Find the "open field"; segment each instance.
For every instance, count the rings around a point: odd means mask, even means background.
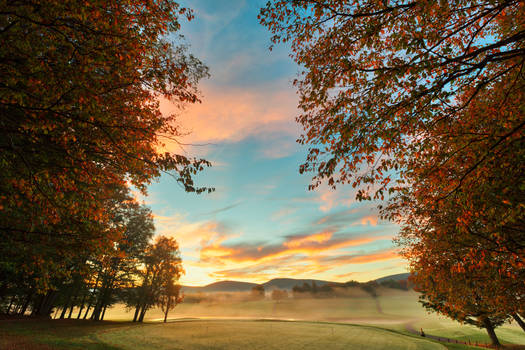
[[[149,310],[144,324],[127,323],[133,316],[120,305],[108,310],[106,317],[110,322],[54,320],[50,321],[26,320],[0,321],[0,350],[31,350],[78,349],[101,350],[154,349],[164,350],[191,349],[372,349],[477,349],[461,344],[440,343],[428,338],[422,338],[410,332],[422,328],[429,335],[466,341],[486,343],[490,340],[483,330],[459,324],[426,312],[417,302],[417,293],[380,288],[378,298],[372,298],[369,294],[357,292],[350,298],[308,299],[288,299],[277,302],[270,300],[248,301],[243,294],[218,295],[216,300],[212,298],[200,303],[183,303],[170,313],[170,321],[166,324],[158,322],[162,317],[160,310]],[[525,350],[525,333],[515,325],[506,325],[495,330],[504,344],[522,344]]]
[[[422,328],[427,334],[440,337],[468,341],[488,343],[490,340],[485,330],[468,325],[463,325],[434,314],[430,314],[417,302],[418,294],[412,291],[403,291],[386,288],[381,288],[377,290],[379,295],[376,299],[359,289],[349,298],[308,299],[289,299],[276,302],[271,300],[249,301],[243,300],[235,294],[231,295],[229,299],[220,298],[220,300],[200,303],[183,303],[175,308],[170,315],[171,319],[190,318],[265,319],[271,319],[332,322],[371,325],[396,331],[405,332]],[[502,343],[513,344],[525,344],[525,333],[517,326],[513,324],[507,324],[495,330]],[[122,321],[131,319],[133,315],[120,306],[116,306],[108,311],[106,319]],[[161,311],[153,309],[147,312],[146,319],[150,321],[157,321],[163,318]]]
[[[137,324],[110,322],[96,323],[85,321],[64,321],[60,320],[46,321],[20,320],[2,324],[0,328],[0,344],[4,350],[66,349],[111,350],[154,349],[162,350],[189,349],[317,349],[358,349],[379,350],[398,349],[433,350],[448,349],[444,345],[425,339],[371,326],[327,323],[272,321],[193,320],[171,322],[166,324],[156,323]],[[457,349],[468,349],[469,347],[462,346]]]

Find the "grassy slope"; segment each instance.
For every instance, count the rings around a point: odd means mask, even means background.
[[[253,301],[227,300],[194,304],[184,303],[178,306],[169,316],[175,318],[193,317],[216,318],[262,318],[338,322],[343,322],[357,324],[368,324],[403,332],[407,331],[407,325],[411,328],[418,330],[422,327],[427,334],[461,340],[468,340],[488,343],[490,339],[484,330],[472,326],[464,325],[426,312],[417,301],[418,295],[414,292],[407,292],[384,288],[379,290],[379,297],[376,302],[370,295],[359,289],[353,290],[351,298],[337,299],[289,299],[277,303],[271,300]],[[525,344],[525,333],[516,326],[506,325],[495,330],[501,341],[506,343]],[[108,311],[106,319],[121,320],[129,320],[133,317],[121,307],[116,307]],[[146,319],[157,320],[162,318],[161,310],[149,310]]]
[[[0,336],[4,332],[4,336],[0,338],[0,349],[4,350],[7,343],[20,343],[7,350],[60,349],[116,350],[135,349],[206,349],[210,348],[225,349],[259,349],[284,348],[295,349],[322,348],[326,350],[343,348],[386,349],[445,349],[436,343],[409,333],[406,328],[418,329],[422,327],[427,334],[455,339],[488,342],[488,337],[485,332],[474,327],[466,326],[427,313],[417,302],[417,293],[384,289],[377,300],[357,289],[350,299],[290,299],[277,303],[271,300],[253,301],[232,300],[180,305],[170,314],[170,318],[196,317],[261,319],[265,318],[331,322],[267,322],[220,320],[199,320],[161,324],[146,324],[142,325],[120,322],[107,322],[103,323],[56,321],[0,321]],[[525,344],[525,335],[519,328],[507,325],[496,330],[500,340],[507,343]],[[129,320],[133,316],[120,306],[108,311],[106,319]],[[160,310],[150,310],[146,318],[151,321],[162,317]],[[34,340],[48,344],[48,348],[34,348],[25,344]],[[444,344],[449,349],[471,349],[462,345]],[[337,323],[351,323],[344,325]],[[6,344],[2,345],[2,338]]]
[[[125,350],[138,349],[169,350],[182,349],[188,350],[199,349],[321,349],[329,350],[346,349],[360,349],[379,350],[396,349],[435,350],[446,349],[443,345],[423,339],[404,335],[391,331],[368,326],[325,323],[269,321],[226,321],[199,320],[195,321],[181,321],[164,324],[99,323],[66,321],[1,321],[0,328],[0,339],[7,339],[4,334],[17,334],[18,338],[29,337],[35,342],[45,344],[45,349]],[[21,348],[4,342],[1,349],[12,350]],[[31,350],[41,349],[37,345],[29,346],[25,345],[24,349]]]

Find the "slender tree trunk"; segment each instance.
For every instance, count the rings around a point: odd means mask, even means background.
[[[78,287],[79,288],[75,288],[75,292],[71,300],[70,310],[68,315],[68,319],[71,319],[72,313],[76,302],[78,297],[79,291],[80,288]],[[77,287],[80,283],[81,282],[77,280],[76,284],[75,282],[75,287]]]
[[[512,314],[512,316],[514,319],[519,325],[522,329],[524,332],[525,330],[525,323],[517,313],[513,313],[515,314]]]
[[[137,322],[138,318],[138,316],[140,308],[140,304],[137,304],[134,315],[133,322]]]
[[[53,310],[55,302],[59,294],[55,291],[51,291],[46,299],[46,301],[43,310],[39,311],[42,316],[51,317],[51,314]]]
[[[106,304],[103,309],[102,314],[100,318],[101,322],[104,318],[107,307],[107,304]]]
[[[18,315],[22,306],[22,305],[17,303],[16,306],[13,311],[13,314]]]
[[[82,311],[85,305],[86,294],[88,293],[84,293],[82,299],[82,300],[79,307],[79,311],[77,317],[77,319],[80,319]]]
[[[25,300],[24,304],[23,304],[21,309],[19,313],[19,314],[23,316],[25,313],[32,298],[33,294],[33,292],[30,292]]]
[[[168,322],[167,321],[167,317],[171,306],[171,297],[168,293],[167,300],[165,308],[164,323]]]
[[[484,326],[486,329],[488,334],[491,339],[492,343],[492,345],[496,347],[500,347],[501,345],[498,339],[494,330],[494,326],[493,325],[488,317],[484,317],[482,321]]]
[[[10,311],[12,306],[14,302],[15,296],[13,296],[10,301],[10,303],[7,308],[6,313],[8,316],[10,313]]]
[[[65,304],[62,309],[62,311],[59,318],[62,319],[64,319],[66,312],[68,308],[68,304]]]
[[[86,319],[88,314],[91,307],[91,302],[86,309],[85,313],[83,317],[84,321]]]
[[[143,320],[147,311],[148,307],[147,302],[145,302],[142,307],[139,319],[139,322],[143,322]]]
[[[71,319],[74,307],[75,306],[73,302],[72,304],[71,302],[70,309],[68,316],[68,319]]]

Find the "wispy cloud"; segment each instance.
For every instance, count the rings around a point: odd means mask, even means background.
[[[272,158],[278,158],[291,154],[296,151],[295,142],[299,132],[299,128],[295,121],[297,99],[293,91],[284,84],[273,84],[257,88],[247,89],[232,87],[203,86],[203,103],[187,106],[183,112],[176,106],[165,100],[161,100],[161,111],[165,114],[179,114],[178,121],[182,133],[186,135],[182,137],[178,141],[189,145],[184,148],[192,154],[201,154],[208,151],[207,147],[192,147],[191,144],[214,144],[222,142],[237,142],[252,136],[268,142],[262,142],[260,153],[263,157]],[[181,147],[180,143],[165,139],[164,151],[181,152]]]
[[[281,243],[271,244],[266,244],[258,242],[250,243],[239,243],[229,244],[226,239],[221,238],[211,242],[209,245],[204,245],[200,252],[200,258],[203,263],[207,263],[225,265],[231,263],[260,263],[269,261],[278,258],[297,255],[303,255],[308,256],[323,253],[336,251],[344,248],[362,246],[380,240],[391,239],[391,236],[372,236],[351,237],[341,234],[335,235],[335,230],[331,229],[309,235],[298,235],[286,237],[285,241]]]

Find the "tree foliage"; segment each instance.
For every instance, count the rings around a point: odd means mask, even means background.
[[[273,42],[291,42],[292,58],[304,69],[295,83],[299,91],[301,114],[296,118],[306,130],[298,142],[310,145],[309,154],[299,171],[314,172],[311,190],[324,181],[334,188],[339,184],[351,184],[359,189],[357,199],[389,199],[381,214],[402,224],[402,232],[399,238],[427,304],[455,319],[463,320],[484,310],[483,321],[490,312],[492,323],[523,311],[525,262],[524,171],[524,115],[525,5],[520,1],[412,1],[274,0],[261,10],[260,21],[274,33]]]
[[[198,102],[197,81],[207,75],[207,68],[181,45],[167,41],[179,29],[182,18],[192,19],[192,12],[172,1],[66,1],[45,0],[36,2],[0,1],[0,231],[2,235],[0,267],[3,271],[23,270],[25,275],[34,277],[40,291],[47,291],[55,287],[53,278],[66,274],[78,251],[89,255],[103,253],[122,234],[112,226],[112,213],[105,210],[115,188],[129,183],[144,192],[148,183],[163,172],[173,175],[186,191],[202,192],[207,189],[195,186],[192,176],[210,164],[206,161],[161,151],[164,141],[179,136],[174,115],[161,115],[159,108],[159,98],[166,98],[180,104]]]
[[[311,145],[310,152],[300,171],[313,171],[312,189],[325,180],[333,187],[338,183],[350,183],[361,188],[358,198],[382,198],[386,190],[396,190],[399,185],[391,170],[409,171],[407,162],[416,157],[421,157],[431,151],[433,135],[429,134],[435,124],[443,120],[456,118],[477,96],[480,91],[498,81],[515,78],[523,64],[525,34],[522,21],[525,7],[521,1],[457,1],[453,2],[401,1],[287,0],[275,0],[261,10],[260,21],[274,33],[273,42],[291,42],[293,59],[304,69],[295,83],[299,90],[301,114],[296,118],[306,129],[299,142]],[[522,128],[522,118],[506,123],[507,132]]]

